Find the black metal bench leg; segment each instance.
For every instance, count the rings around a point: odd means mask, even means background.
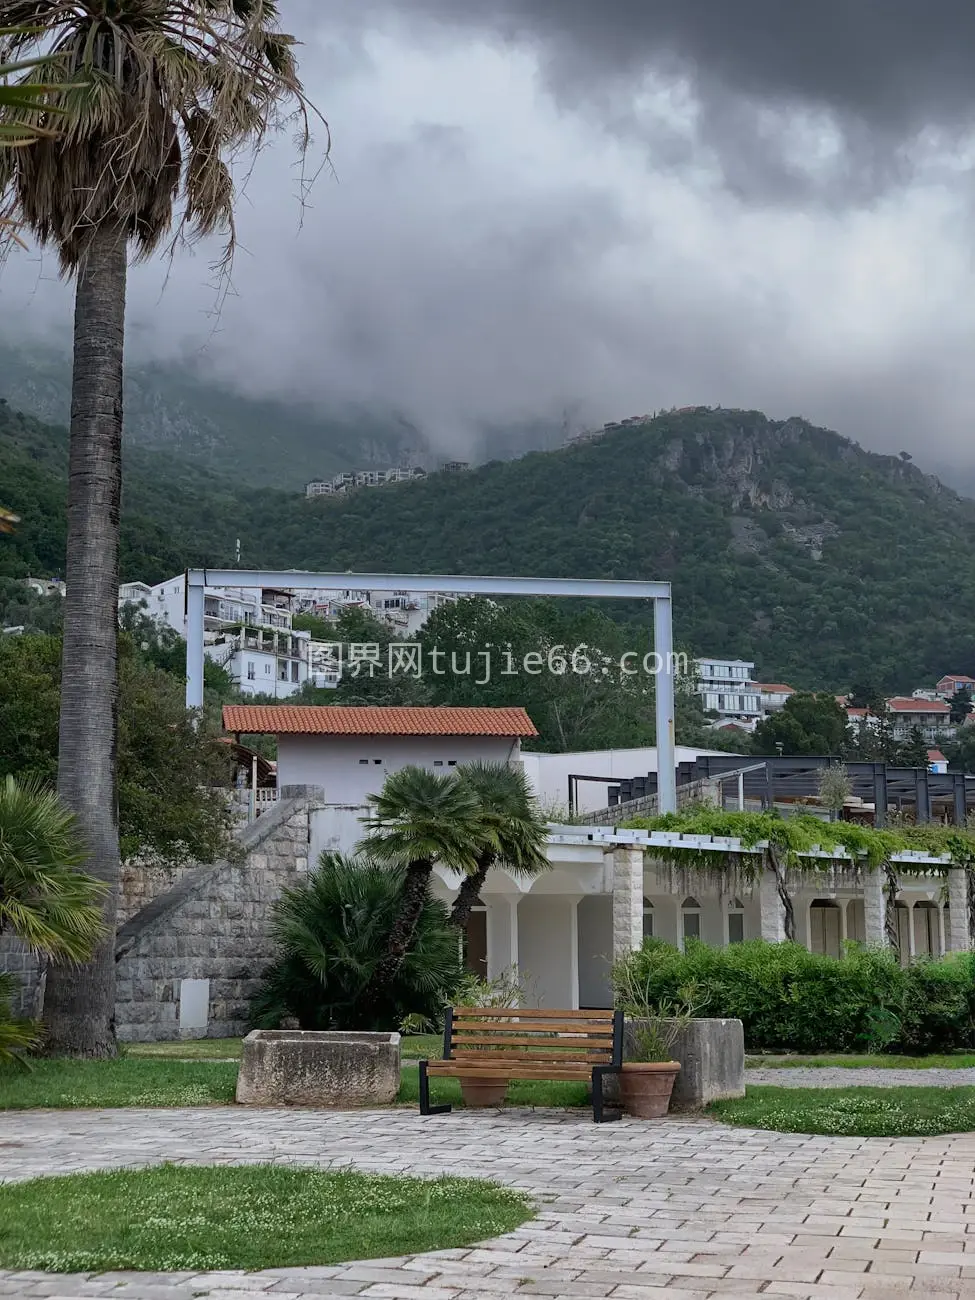
[[[622,1108],[616,1104],[608,1104],[604,1102],[603,1089],[603,1079],[605,1074],[618,1072],[604,1067],[594,1067],[592,1075],[593,1117],[595,1123],[601,1123],[618,1120],[622,1117]]]
[[[443,1105],[431,1106],[429,1094],[429,1081],[427,1071],[427,1060],[421,1060],[418,1065],[419,1083],[419,1108],[422,1115],[431,1115],[449,1113],[452,1109],[450,1105]]]

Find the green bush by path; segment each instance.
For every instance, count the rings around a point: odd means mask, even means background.
[[[975,961],[967,953],[901,968],[892,953],[850,946],[842,959],[811,953],[798,943],[770,944],[759,939],[718,949],[693,941],[684,952],[659,940],[647,940],[641,950],[630,957],[635,975],[651,1000],[680,1001],[681,991],[694,985],[698,1000],[707,999],[699,1015],[742,1019],[748,1051],[773,1050],[805,1054],[847,1052],[946,1052],[975,1045],[972,1026],[975,1003]]]
[[[834,1136],[921,1136],[975,1131],[975,1088],[918,1088],[914,1087],[874,1088],[797,1089],[763,1086],[748,1087],[744,1099],[712,1103],[708,1110],[713,1117],[727,1123],[750,1128]]]
[[[530,1203],[522,1194],[486,1181],[452,1178],[431,1180],[262,1165],[235,1167],[194,1167],[166,1165],[148,1170],[106,1172],[41,1179],[0,1187],[0,1268],[75,1273],[114,1270],[165,1271],[249,1270],[320,1265],[466,1246],[510,1231],[531,1217]]]
[[[29,1071],[15,1066],[0,1067],[0,1110],[141,1107],[149,1108],[224,1105],[234,1102],[238,1066],[236,1062],[167,1060],[121,1057],[105,1061],[53,1060],[31,1061]]]

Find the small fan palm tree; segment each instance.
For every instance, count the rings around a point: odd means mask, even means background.
[[[271,931],[281,955],[264,974],[262,986],[252,1004],[251,1019],[255,1028],[277,1028],[285,1017],[295,1017],[303,1030],[362,1029],[388,1030],[396,1028],[407,1015],[435,1019],[442,1008],[446,992],[455,986],[460,976],[458,947],[444,905],[426,896],[407,952],[395,976],[379,997],[367,1003],[364,996],[398,915],[406,876],[403,870],[326,852],[307,881],[285,891],[272,910]]]
[[[408,766],[388,776],[380,793],[369,797],[373,817],[370,830],[357,850],[374,861],[404,869],[405,875],[400,911],[389,934],[385,953],[371,976],[369,993],[375,997],[392,982],[409,948],[418,920],[429,894],[429,886],[435,862],[464,874],[477,870],[477,855],[484,847],[485,832],[478,797],[452,773],[440,775],[417,766]]]
[[[62,805],[55,794],[34,781],[17,782],[11,775],[0,781],[0,933],[9,932],[35,952],[79,963],[89,958],[103,932],[102,917],[103,884],[78,869],[86,858],[74,816]]]
[[[465,876],[451,911],[450,922],[459,929],[465,927],[473,909],[479,903],[481,892],[490,869],[497,864],[526,877],[538,875],[550,866],[545,849],[547,834],[545,824],[522,767],[501,763],[474,762],[457,768],[458,781],[474,794],[480,806],[484,841],[477,853],[475,870]]]
[[[50,57],[42,106],[0,105],[0,124],[47,131],[28,148],[0,150],[0,215],[25,227],[42,243],[56,249],[63,274],[76,280],[66,573],[58,787],[76,815],[90,852],[90,872],[105,883],[105,934],[89,965],[64,979],[55,969],[46,989],[45,1014],[51,1048],[82,1056],[114,1055],[114,932],[120,864],[117,817],[117,612],[121,483],[123,340],[129,251],[146,260],[172,235],[172,242],[225,233],[224,267],[234,249],[235,160],[259,147],[271,130],[297,115],[302,149],[307,141],[308,107],[296,69],[293,38],[278,30],[276,0],[0,0],[0,24],[19,30],[5,39],[5,58]]]

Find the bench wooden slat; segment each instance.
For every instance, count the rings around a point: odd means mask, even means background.
[[[513,1063],[491,1067],[480,1063],[429,1062],[427,1073],[432,1077],[463,1077],[534,1080],[564,1079],[577,1079],[590,1080],[592,1071],[591,1066],[581,1063],[575,1066],[563,1063],[548,1067],[532,1069],[528,1062],[522,1068]]]
[[[591,1039],[591,1037],[540,1037],[525,1036],[518,1034],[455,1034],[452,1040],[454,1047],[483,1048],[546,1048],[553,1052],[584,1052],[589,1049],[598,1052],[612,1052],[612,1039]]]
[[[454,1033],[468,1032],[500,1034],[530,1031],[540,1034],[555,1034],[572,1035],[579,1037],[599,1037],[611,1042],[613,1035],[612,1025],[605,1030],[572,1021],[537,1021],[529,1017],[519,1019],[512,1019],[503,1023],[477,1021],[471,1018],[455,1018],[452,1027]]]
[[[532,1008],[522,1009],[507,1007],[454,1007],[453,1012],[455,1018],[470,1016],[483,1018],[516,1016],[520,1014],[536,1019],[587,1019],[606,1022],[612,1027],[614,1012],[601,1010],[565,1010]]]
[[[470,1052],[457,1044],[450,1052],[450,1061],[497,1061],[499,1057],[504,1061],[550,1061],[556,1065],[561,1061],[593,1061],[597,1064],[602,1061],[610,1061],[612,1053],[610,1048],[583,1048],[574,1052],[544,1052],[535,1048],[513,1048],[509,1053],[507,1048],[499,1048],[493,1052],[485,1052],[475,1049]]]
[[[453,1049],[470,1048],[482,1048],[503,1049],[508,1047],[544,1049],[554,1054],[558,1053],[595,1051],[607,1053],[612,1051],[612,1039],[595,1039],[590,1037],[552,1038],[492,1035],[486,1036],[456,1035],[452,1041]]]

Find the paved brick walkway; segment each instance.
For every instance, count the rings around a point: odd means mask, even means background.
[[[898,1087],[902,1086],[950,1088],[975,1086],[975,1068],[942,1069],[851,1068],[847,1067],[797,1067],[747,1069],[746,1084],[802,1088],[812,1087],[835,1088],[860,1086],[881,1087]]]
[[[106,1275],[92,1278],[0,1273],[0,1296],[113,1297],[117,1300],[254,1300],[256,1295],[303,1300],[359,1295],[368,1300],[498,1300],[507,1295],[625,1300],[697,1300],[723,1296],[835,1300],[909,1296],[975,1297],[975,1135],[919,1139],[823,1138],[732,1129],[705,1121],[624,1122],[597,1127],[582,1115],[548,1112],[464,1113],[421,1119],[415,1112],[391,1111],[358,1114],[225,1110],[0,1113],[0,1178],[17,1179],[47,1173],[173,1161],[226,1164],[267,1161],[429,1174],[485,1175],[533,1191],[542,1202],[539,1217],[516,1232],[476,1249],[318,1269],[284,1269],[256,1274]]]

